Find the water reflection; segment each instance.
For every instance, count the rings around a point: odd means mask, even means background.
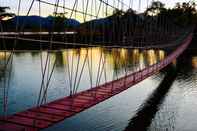
[[[86,112],[84,112],[75,117],[74,117],[46,130],[46,131],[61,130],[69,130],[76,131],[80,130],[91,131],[93,130],[98,131],[120,131],[124,130],[133,131],[142,131],[146,130],[151,131],[195,131],[197,128],[197,116],[196,118],[197,110],[196,111],[197,104],[196,97],[197,99],[197,71],[194,65],[196,57],[196,50],[193,55],[189,50],[189,53],[184,54],[175,61],[176,66],[172,65],[177,69],[177,76],[171,87],[165,85],[173,82],[169,73],[169,80],[163,80],[165,87],[161,84],[156,90],[156,86],[160,83],[163,78],[159,75],[153,76],[151,78],[159,83],[153,82],[152,85],[147,85],[151,83],[148,78],[147,79],[135,86],[120,94],[115,97],[92,108]],[[127,125],[129,120],[131,121],[126,129],[125,128]],[[129,57],[132,58],[132,53],[130,53]],[[165,75],[166,71],[161,70]],[[143,54],[146,54],[146,51],[143,51]],[[158,51],[154,54],[158,55]],[[138,54],[140,54],[140,49]]]
[[[8,94],[10,83],[10,79],[12,71],[12,57],[11,53],[7,52],[0,52],[0,112],[1,116],[6,116],[8,112],[7,113],[8,103]]]
[[[197,83],[196,79],[197,74],[194,62],[195,64],[196,51],[193,52],[189,50],[188,52],[186,51],[176,62],[176,67],[178,70],[178,75],[176,79],[162,105],[161,105],[159,110],[152,121],[149,131],[155,130],[164,131],[168,130],[169,131],[177,131],[181,130],[186,131],[194,131],[197,129],[196,120],[196,109],[195,111],[197,104],[196,100],[197,92]]]
[[[64,58],[62,54],[62,52],[55,52],[56,62],[56,67],[59,68],[63,67],[63,66],[65,63]]]
[[[157,57],[154,50],[148,50],[147,53],[147,60],[150,66],[151,65],[152,65],[156,63],[157,61]]]
[[[193,56],[195,57],[192,57],[192,65],[194,69],[197,69],[197,56]]]
[[[101,57],[105,58],[107,63],[109,67],[110,68],[117,71],[118,72],[126,67],[127,68],[132,69],[141,69],[149,65],[152,65],[156,63],[161,60],[163,60],[165,56],[165,52],[161,50],[149,50],[141,51],[138,49],[131,50],[123,49],[112,49],[96,48],[92,48],[88,49],[84,48],[79,48],[81,49],[71,49],[60,52],[56,52],[55,54],[57,59],[57,65],[58,67],[71,66],[71,64],[73,61],[75,66],[77,64],[76,61],[78,58],[80,61],[84,61],[87,56],[88,61],[97,65],[98,65],[101,58]],[[97,67],[96,65],[95,69]]]
[[[94,48],[81,48],[77,49],[68,49],[61,51],[54,51],[50,52],[44,51],[26,51],[24,52],[20,51],[14,52],[11,67],[6,69],[10,72],[10,76],[7,74],[0,74],[0,84],[3,86],[5,78],[9,84],[7,89],[9,89],[8,102],[8,114],[12,114],[17,112],[34,106],[38,98],[42,77],[42,70],[46,62],[47,56],[49,54],[50,61],[47,67],[49,67],[49,70],[46,70],[46,74],[50,74],[50,72],[53,66],[54,62],[56,62],[54,70],[49,87],[47,91],[47,95],[46,102],[66,96],[70,95],[70,91],[74,88],[78,90],[76,92],[89,89],[91,87],[122,76],[126,73],[130,73],[143,68],[150,65],[163,59],[165,55],[164,51],[158,50],[142,50],[136,49],[132,50],[122,49]],[[0,62],[5,63],[6,59],[11,53],[9,52],[0,52]],[[6,68],[1,67],[3,71]],[[25,97],[26,101],[23,101]],[[1,116],[3,113],[1,111]],[[3,100],[3,97],[0,98]]]
[[[9,52],[3,51],[5,52],[0,52],[0,63],[2,67],[2,64],[6,63],[11,53]]]
[[[163,50],[159,50],[158,53],[159,59],[162,60],[165,58],[165,52]]]
[[[2,77],[3,79],[6,71],[7,70],[8,70],[9,65],[11,57],[11,53],[9,52],[5,52],[7,51],[3,52],[0,52],[0,80]]]
[[[170,68],[167,74],[164,78],[162,82],[161,82],[159,86],[150,96],[141,107],[130,121],[128,125],[125,129],[125,131],[143,131],[148,130],[148,128],[152,122],[152,120],[156,114],[159,109],[171,86],[176,77],[177,73],[176,72],[173,68],[174,67],[170,67]]]

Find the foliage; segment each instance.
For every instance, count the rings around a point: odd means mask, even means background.
[[[161,3],[163,2],[157,1],[153,1],[150,7],[148,8],[147,9],[145,12],[146,15],[157,15],[163,10],[165,10],[165,4]]]
[[[0,13],[5,13],[6,11],[6,9],[11,9],[8,7],[0,7]]]
[[[68,25],[65,21],[67,20],[66,15],[68,13],[60,13],[54,12],[52,16],[51,16],[53,20],[54,29],[57,30],[64,30],[65,28],[69,28],[69,23]]]
[[[181,25],[187,26],[188,25],[195,24],[197,21],[197,13],[196,6],[195,2],[185,2],[181,4],[179,3],[176,4],[175,8],[171,9],[169,13],[171,14],[171,18],[174,17],[176,23],[177,23]]]
[[[181,26],[187,26],[195,24],[197,21],[197,16],[196,3],[194,2],[190,2],[176,3],[176,6],[174,8],[170,9],[165,8],[165,6],[162,2],[158,1],[154,1],[156,2],[152,2],[151,6],[145,11],[145,14],[150,16],[151,15],[155,16],[162,17],[169,20],[173,22],[175,22],[175,24],[177,24]]]
[[[6,17],[12,17],[16,15],[12,13],[7,13],[6,10],[11,8],[9,7],[0,7],[0,20],[1,20]]]

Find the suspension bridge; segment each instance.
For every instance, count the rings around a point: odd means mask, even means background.
[[[50,102],[46,102],[47,93],[57,61],[55,60],[51,67],[51,60],[48,53],[51,51],[47,51],[47,56],[45,62],[41,54],[41,75],[42,77],[39,97],[35,106],[26,110],[10,115],[0,117],[0,130],[7,131],[15,130],[18,131],[35,131],[47,128],[59,122],[71,117],[96,105],[124,91],[147,78],[157,73],[178,58],[187,48],[192,41],[193,33],[193,26],[185,28],[181,28],[163,17],[156,17],[152,16],[152,18],[138,17],[138,15],[130,14],[122,9],[126,8],[128,9],[132,8],[132,0],[130,0],[130,4],[127,6],[123,0],[116,0],[113,4],[106,0],[91,1],[85,0],[81,3],[82,7],[78,7],[79,1],[75,0],[71,9],[71,5],[66,6],[65,0],[62,3],[58,0],[54,4],[44,0],[32,0],[26,16],[28,16],[34,5],[37,1],[39,13],[38,15],[41,16],[41,11],[42,4],[54,7],[54,14],[57,15],[59,10],[62,9],[64,13],[69,10],[69,18],[77,18],[78,14],[82,15],[83,22],[88,25],[83,25],[76,30],[70,33],[68,32],[56,30],[56,28],[60,28],[53,22],[52,30],[48,31],[43,31],[42,23],[39,26],[39,30],[34,32],[28,32],[29,29],[25,30],[25,21],[21,22],[20,19],[16,19],[15,31],[6,31],[5,27],[5,23],[0,22],[1,28],[0,37],[4,46],[4,50],[8,50],[5,43],[6,39],[13,39],[13,46],[8,60],[12,60],[15,49],[19,43],[19,39],[21,41],[37,42],[40,46],[41,51],[43,43],[49,43],[49,50],[52,49],[52,46],[58,44],[77,47],[94,47],[111,48],[139,49],[143,50],[150,49],[166,49],[173,48],[164,59],[146,67],[130,73],[126,67],[123,75],[119,77],[115,77],[111,80],[107,80],[105,65],[105,60],[101,54],[99,61],[98,72],[93,72],[91,62],[93,58],[89,58],[88,52],[80,68],[80,57],[77,61],[75,71],[73,60],[67,58],[69,64],[67,68],[69,83],[70,91],[70,95]],[[86,63],[89,69],[90,85],[89,89],[79,92],[78,89]],[[98,28],[96,24],[87,21],[87,17],[94,20],[99,20],[107,18],[112,21],[108,26],[106,22],[101,23]],[[113,10],[125,12],[119,16],[113,14],[111,18],[109,14]],[[20,16],[21,4],[21,0],[18,0],[17,15]],[[72,37],[72,41],[65,38],[69,35],[76,34],[80,37]],[[59,41],[54,40],[57,34],[62,36],[63,40]],[[94,86],[92,78],[94,73],[96,76],[96,83]],[[100,85],[101,78],[104,73],[105,82]],[[47,40],[43,39],[43,35],[48,35],[49,39]],[[126,17],[127,15],[135,19],[133,21]],[[37,35],[37,38],[27,37],[32,35]],[[139,1],[139,9],[141,6],[141,1]],[[85,33],[81,31],[87,28]],[[93,11],[93,5],[96,7]],[[81,40],[81,43],[77,42]]]
[[[131,74],[127,74],[127,75],[116,80],[111,81],[104,84],[76,94],[60,99],[54,101],[34,108],[29,109],[25,111],[17,113],[11,116],[4,118],[0,118],[3,123],[0,127],[4,130],[34,130],[43,129],[48,127],[58,122],[77,114],[78,113],[87,109],[119,93],[129,88],[150,76],[156,73],[168,65],[180,55],[188,46],[192,39],[192,34],[190,33],[187,37],[183,39],[180,46],[163,60],[151,66],[137,72]]]

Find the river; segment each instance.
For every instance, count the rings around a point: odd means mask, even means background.
[[[160,50],[146,50],[142,51],[138,50],[91,48],[90,49],[82,48],[78,49],[70,49],[59,51],[50,51],[48,54],[47,51],[15,51],[14,53],[10,52],[0,52],[0,84],[1,88],[0,101],[0,115],[10,115],[15,113],[32,107],[36,105],[39,97],[39,92],[41,87],[42,73],[48,55],[50,59],[47,69],[45,81],[49,78],[50,73],[53,69],[53,65],[56,60],[53,73],[47,92],[47,96],[44,102],[49,102],[62,97],[69,95],[75,82],[79,80],[79,83],[77,87],[77,92],[88,89],[94,86],[124,75],[126,68],[127,73],[131,73],[162,60],[168,54],[164,51]],[[177,75],[171,83],[171,85],[164,90],[161,90],[167,72],[164,70],[150,77],[136,85],[121,93],[93,107],[44,130],[49,131],[60,130],[69,131],[125,131],[127,130],[137,123],[137,120],[142,122],[141,126],[147,126],[143,128],[149,131],[195,131],[197,128],[197,112],[196,108],[197,104],[197,54],[188,54],[183,59],[175,61],[173,63],[174,68],[177,68]],[[76,73],[77,69],[79,73],[75,80]],[[81,77],[79,77],[81,69],[83,69]],[[99,66],[105,63],[103,67],[101,66],[99,71]],[[13,54],[13,57],[8,57]],[[100,79],[98,76],[98,71],[99,73]],[[152,106],[149,105],[151,102]],[[149,113],[149,108],[151,109]],[[147,123],[146,125],[142,123]]]

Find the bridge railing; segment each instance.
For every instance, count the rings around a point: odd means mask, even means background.
[[[139,71],[125,76],[115,80],[85,91],[75,94],[72,96],[65,97],[46,104],[41,105],[27,110],[22,112],[17,113],[11,116],[0,118],[3,122],[4,124],[0,126],[0,130],[5,129],[9,130],[14,127],[15,128],[13,129],[18,128],[21,130],[29,130],[29,128],[37,130],[47,128],[52,125],[87,109],[113,96],[131,87],[131,86],[136,84],[148,77],[156,73],[160,70],[165,67],[178,57],[187,47],[191,41],[192,37],[192,34],[190,34],[180,43],[182,43],[174,52],[169,55],[163,60],[157,63]]]
[[[181,43],[179,47],[172,53],[165,58],[165,59],[159,62],[148,67],[133,73],[117,79],[118,80],[116,80],[109,82],[108,82],[104,84],[99,86],[104,86],[109,83],[113,84],[112,85],[118,81],[124,80],[125,82],[124,81],[125,86],[127,84],[131,86],[132,85],[141,81],[154,74],[171,63],[186,49],[190,42],[192,38],[193,33],[190,33]]]
[[[157,72],[168,65],[174,60],[186,49],[190,42],[192,38],[192,32],[182,43],[182,45],[181,45],[172,53],[163,60],[158,63],[152,65],[137,72],[131,74],[126,77],[122,78],[125,79],[127,79],[125,80],[130,82],[127,84],[137,83],[135,82],[141,81],[149,76],[150,76],[155,73]]]
[[[95,87],[96,88],[104,86],[108,86],[106,85],[111,84],[112,86],[113,87],[117,81],[124,81],[124,83],[122,84],[126,85],[125,88],[128,88],[128,86],[131,86],[139,82],[156,73],[171,63],[185,50],[191,41],[192,39],[193,34],[191,32],[190,34],[184,37],[179,47],[165,58],[165,59],[157,63],[145,68],[138,71],[117,79],[103,84],[99,86]],[[115,87],[114,88],[115,90]]]

